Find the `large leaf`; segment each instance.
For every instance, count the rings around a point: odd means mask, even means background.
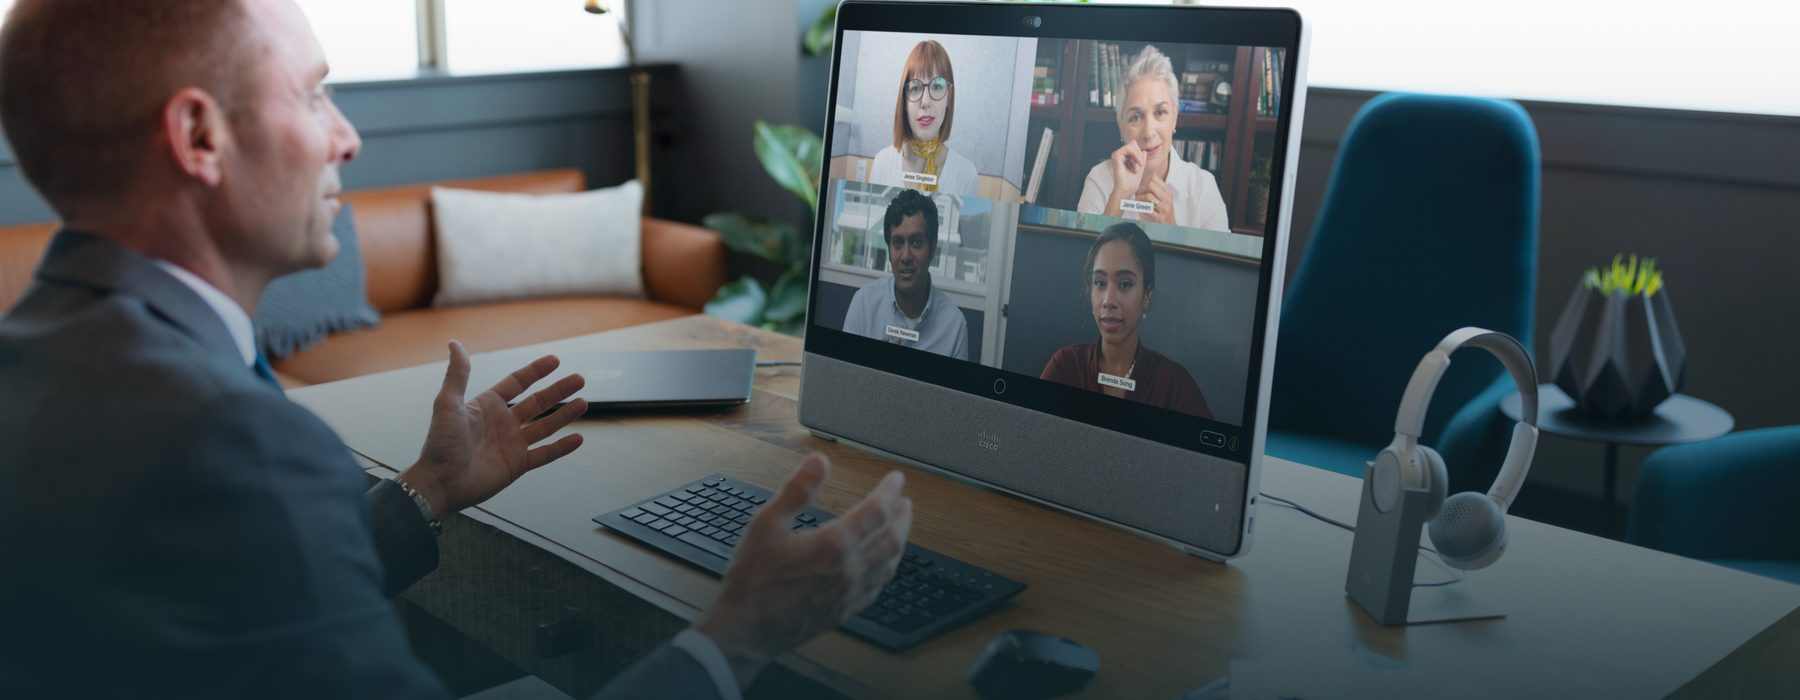
[[[805,267],[798,267],[785,272],[776,282],[770,295],[763,316],[766,321],[778,323],[785,323],[803,319],[806,309],[808,281]]]
[[[817,212],[817,191],[822,164],[823,146],[820,138],[805,128],[794,125],[771,125],[758,119],[755,123],[754,151],[766,170],[780,186],[802,198],[813,211]]]
[[[832,50],[835,37],[835,12],[838,8],[834,5],[826,8],[824,13],[807,31],[803,39],[803,47],[807,55],[822,55],[829,54]]]
[[[724,212],[705,216],[702,221],[705,226],[718,232],[728,248],[776,262],[786,268],[795,265],[797,233],[791,225],[765,217],[745,214],[738,212]],[[801,260],[807,259],[801,254]]]
[[[721,287],[716,296],[704,306],[704,312],[708,315],[745,324],[761,324],[763,311],[768,301],[768,296],[759,282],[749,277],[744,277]]]

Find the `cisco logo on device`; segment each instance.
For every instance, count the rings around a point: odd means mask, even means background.
[[[1000,450],[1000,438],[997,434],[986,431],[980,431],[977,436],[977,446],[987,451],[996,452]]]

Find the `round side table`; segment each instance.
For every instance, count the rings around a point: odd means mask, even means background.
[[[1604,485],[1605,531],[1614,532],[1616,505],[1616,483],[1619,445],[1661,446],[1706,440],[1728,434],[1734,427],[1734,419],[1729,412],[1711,403],[1682,394],[1672,395],[1656,407],[1651,415],[1632,419],[1608,419],[1591,417],[1576,410],[1572,399],[1554,384],[1539,384],[1539,412],[1537,427],[1540,432],[1606,445]],[[1520,420],[1521,396],[1515,392],[1501,400],[1500,409],[1507,417],[1515,422]]]

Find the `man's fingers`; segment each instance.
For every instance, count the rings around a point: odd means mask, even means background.
[[[458,340],[450,340],[448,346],[450,358],[442,385],[441,393],[454,399],[456,403],[462,403],[466,397],[467,383],[471,370],[471,363],[465,347]]]
[[[564,405],[554,413],[524,426],[521,431],[526,445],[534,444],[546,438],[572,423],[586,412],[587,404],[584,399],[577,399]]]
[[[910,498],[902,498],[894,507],[893,517],[865,543],[863,555],[872,574],[884,583],[890,578],[903,552],[912,523],[912,503]],[[885,569],[886,575],[880,574]]]
[[[751,523],[758,528],[770,527],[767,523],[775,523],[785,529],[788,523],[814,501],[818,491],[825,481],[828,470],[828,461],[822,454],[812,453],[805,458],[799,468],[768,503],[761,509]]]
[[[562,403],[585,385],[585,379],[579,374],[564,377],[546,388],[517,403],[512,409],[513,416],[518,422],[523,423],[539,416],[558,404]]]
[[[527,389],[554,371],[561,362],[555,355],[548,355],[537,359],[512,373],[489,389],[499,396],[503,402],[510,403]]]
[[[525,470],[529,471],[553,462],[571,453],[583,443],[583,435],[576,433],[564,437],[552,443],[529,451],[527,455]]]
[[[890,471],[875,489],[847,514],[833,522],[831,526],[844,528],[848,532],[850,541],[858,547],[863,547],[881,532],[896,516],[903,498],[900,494],[904,486],[904,477],[902,471]]]
[[[857,584],[847,600],[847,609],[852,613],[865,609],[876,600],[886,584],[893,579],[904,551],[906,540],[912,524],[912,500],[903,498],[898,506],[896,515],[866,549],[862,554],[863,569],[859,574]]]

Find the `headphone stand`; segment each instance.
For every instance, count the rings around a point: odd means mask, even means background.
[[[1397,507],[1384,514],[1377,510],[1373,497],[1373,465],[1365,467],[1361,499],[1346,586],[1346,594],[1381,625],[1387,626],[1500,618],[1505,616],[1491,602],[1470,591],[1467,583],[1441,587],[1415,588],[1413,583],[1419,557],[1419,543],[1432,496],[1428,490],[1406,488]]]

